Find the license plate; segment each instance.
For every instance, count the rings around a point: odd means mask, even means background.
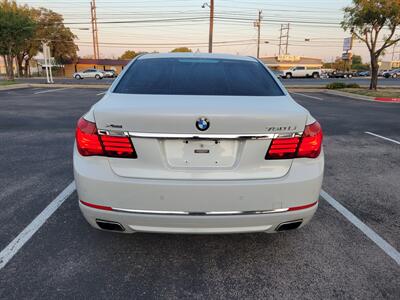
[[[236,160],[239,142],[232,140],[165,140],[164,145],[165,153],[167,161],[170,166],[182,168],[186,167],[195,168],[228,168],[233,166]]]

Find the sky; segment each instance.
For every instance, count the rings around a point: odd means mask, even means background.
[[[350,36],[339,26],[343,16],[343,8],[351,4],[350,0],[215,0],[214,43],[213,52],[256,56],[257,46],[257,31],[253,24],[262,9],[260,57],[273,56],[279,53],[279,40],[281,24],[290,23],[288,54],[294,55],[321,58],[325,61],[331,61],[342,54],[343,38]],[[100,51],[101,58],[118,58],[125,50],[169,52],[175,47],[186,46],[194,51],[207,52],[208,46],[209,7],[202,8],[203,3],[211,0],[171,0],[167,1],[157,0],[96,0]],[[35,7],[45,7],[63,15],[65,23],[78,37],[76,41],[80,49],[79,57],[93,55],[90,19],[90,0],[27,0],[16,2]],[[355,42],[353,52],[362,56],[365,62],[369,61],[368,52],[363,42]],[[392,59],[392,49],[389,49],[383,60]],[[400,44],[395,51],[395,58],[400,57]],[[130,23],[117,23],[121,21],[127,21]]]

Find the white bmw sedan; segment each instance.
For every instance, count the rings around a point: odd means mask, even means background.
[[[228,55],[175,53],[171,54],[146,54],[135,59],[127,66],[102,99],[93,106],[77,123],[74,153],[74,172],[81,210],[87,221],[95,228],[120,232],[203,233],[277,232],[298,228],[309,222],[317,208],[323,175],[324,163],[321,126],[308,111],[294,101],[273,73],[255,58]]]

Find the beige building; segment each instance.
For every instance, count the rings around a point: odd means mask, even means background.
[[[292,67],[297,66],[303,66],[311,68],[322,68],[323,64],[322,59],[305,57],[290,55],[278,55],[280,56],[266,57],[261,57],[260,60],[265,64],[272,70],[286,70]]]

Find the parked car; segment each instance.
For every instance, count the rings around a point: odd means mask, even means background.
[[[104,73],[96,69],[86,69],[86,70],[74,73],[73,76],[76,79],[92,78],[101,79],[104,77]]]
[[[80,208],[87,221],[95,228],[120,232],[201,233],[277,232],[298,228],[309,222],[316,211],[323,177],[324,161],[321,126],[307,110],[295,102],[279,80],[258,60],[250,57],[216,54],[169,53],[165,54],[146,54],[134,59],[112,87],[77,123],[73,163]]]
[[[370,71],[359,71],[358,73],[357,71],[357,76],[364,77],[370,76]]]
[[[297,66],[293,67],[288,70],[283,71],[283,77],[287,78],[288,79],[296,77],[305,77],[320,78],[322,73],[321,69],[306,67],[308,66]]]
[[[328,72],[328,77],[331,78],[351,78],[356,76],[357,75],[353,72],[349,71],[334,71],[329,73]]]
[[[109,78],[116,78],[118,75],[116,71],[114,70],[104,70],[103,73],[104,73],[104,77]]]
[[[400,77],[400,67],[399,69],[395,69],[382,73],[383,77],[388,78],[396,78]]]

